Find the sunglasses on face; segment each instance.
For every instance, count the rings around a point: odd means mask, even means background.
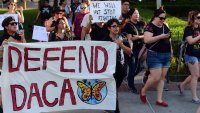
[[[167,18],[165,17],[157,17],[161,20],[165,20]]]
[[[88,7],[79,7],[82,9],[86,9]]]
[[[195,18],[199,20],[200,18],[200,16],[198,16]]]
[[[110,27],[117,28],[120,26],[118,25],[113,25]]]
[[[17,22],[10,22],[9,24],[12,26],[17,25]]]

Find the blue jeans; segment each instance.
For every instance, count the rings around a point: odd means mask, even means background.
[[[200,57],[190,56],[186,54],[185,55],[184,57],[185,63],[186,64],[190,63],[193,64],[197,61],[200,63]]]
[[[133,55],[132,56],[128,58],[128,64],[129,68],[128,75],[127,79],[129,88],[134,89],[135,89],[134,79],[135,77],[135,72],[136,66],[138,62],[138,56],[140,49],[136,49],[133,51]]]
[[[149,50],[147,54],[147,64],[149,69],[153,69],[164,68],[169,68],[170,66],[171,53],[170,52],[162,53]]]

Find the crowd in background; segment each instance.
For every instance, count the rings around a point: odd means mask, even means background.
[[[155,10],[151,20],[149,23],[140,20],[140,14],[137,8],[130,7],[130,0],[122,0],[121,5],[121,9],[122,13],[120,18],[111,19],[107,22],[102,22],[92,23],[93,18],[90,14],[89,6],[91,1],[89,0],[83,0],[80,4],[79,0],[75,0],[70,4],[65,0],[60,1],[59,6],[55,6],[53,7],[49,5],[49,0],[43,0],[34,22],[39,21],[46,29],[49,33],[49,41],[89,40],[94,41],[108,41],[116,43],[118,47],[117,48],[116,71],[114,74],[117,88],[119,88],[123,80],[127,76],[128,85],[132,93],[139,94],[140,99],[143,103],[147,103],[146,97],[146,93],[150,87],[157,87],[157,96],[155,104],[164,107],[169,107],[168,103],[163,100],[163,90],[165,81],[165,77],[170,66],[170,61],[173,54],[173,50],[171,44],[171,34],[169,26],[165,23],[166,15],[165,11],[162,6],[159,9]],[[188,15],[188,24],[184,31],[184,36],[183,40],[187,43],[184,59],[189,69],[191,75],[182,83],[178,87],[181,95],[184,95],[184,88],[186,84],[190,83],[192,95],[192,102],[200,105],[200,100],[197,94],[197,83],[200,73],[200,26],[200,11],[191,11]],[[17,23],[11,16],[5,19],[2,24],[4,28],[4,33],[0,40],[2,46],[8,43],[8,39],[11,37],[17,42],[22,43],[26,42],[23,29],[24,18],[27,19],[23,15],[23,8],[20,8],[20,12],[16,11],[16,2],[8,2],[8,14],[18,14],[19,21]],[[145,67],[147,71],[145,73],[145,79],[144,87],[139,90],[135,87],[134,79],[140,70],[141,67]],[[116,111],[104,111],[110,113],[119,113],[118,98],[117,100]],[[140,59],[144,55],[143,50],[147,50],[147,59]],[[16,26],[19,25],[20,33],[17,33]]]

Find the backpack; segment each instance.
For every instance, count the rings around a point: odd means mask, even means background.
[[[185,62],[184,61],[184,57],[186,50],[188,44],[186,40],[185,40],[181,41],[181,43],[179,45],[179,54],[178,59],[177,72],[181,71],[180,70],[181,65],[181,61]]]

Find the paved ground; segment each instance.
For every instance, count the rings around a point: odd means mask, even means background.
[[[155,98],[156,92],[154,91],[149,91],[147,95],[148,100],[152,107],[152,109],[150,107],[148,104],[142,104],[140,100],[139,99],[139,95],[135,95],[129,92],[124,92],[124,91],[119,93],[119,97],[120,109],[121,113],[195,113],[195,112],[199,105],[198,105],[191,103],[191,95],[189,90],[188,90],[184,92],[186,94],[183,96],[179,96],[179,93],[176,91],[165,91],[164,94],[164,100],[168,101],[169,107],[167,108],[160,107],[155,105]],[[73,111],[69,111],[57,112],[51,112],[54,113],[103,113],[103,111],[101,110],[77,110]],[[153,112],[152,110],[153,109]]]
[[[119,100],[120,108],[121,113],[196,113],[196,111],[200,104],[198,105],[191,102],[191,93],[188,86],[184,92],[184,96],[180,96],[179,93],[177,86],[178,83],[170,82],[170,83],[165,85],[165,87],[169,89],[169,91],[164,91],[164,100],[168,102],[169,106],[169,107],[166,108],[160,107],[156,105],[155,104],[156,96],[155,98],[156,93],[155,89],[152,88],[147,94],[147,97],[150,104],[145,104],[141,103],[140,98],[139,100],[139,95],[136,95],[130,92],[129,91],[125,81],[120,88],[119,96]],[[72,111],[68,111],[56,112],[50,112],[53,113],[103,113],[103,111],[101,110],[76,110]],[[139,89],[142,85],[141,81],[141,76],[137,76],[136,85]],[[198,92],[200,97],[200,87],[198,87]]]

